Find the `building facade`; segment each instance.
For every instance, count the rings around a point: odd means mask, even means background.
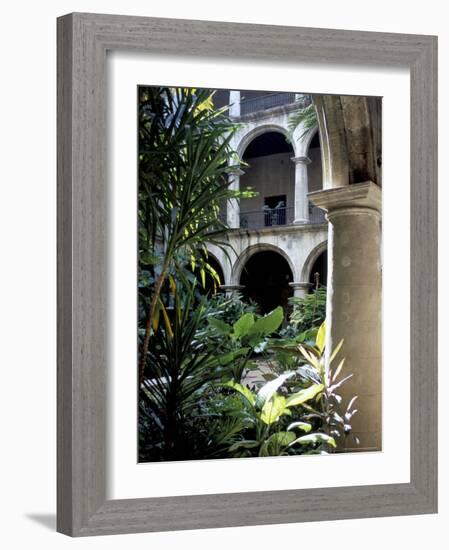
[[[292,133],[288,127],[292,114],[310,103],[310,97],[301,94],[230,91],[227,100],[230,104],[230,117],[241,125],[230,143],[245,167],[240,173],[232,176],[231,186],[235,189],[250,188],[257,193],[255,197],[229,201],[225,213],[229,227],[230,252],[228,257],[218,248],[210,247],[210,251],[222,276],[222,289],[228,292],[238,290],[258,303],[263,313],[279,305],[286,307],[289,296],[304,296],[314,282],[315,273],[320,273],[321,283],[325,284],[327,239],[328,233],[324,211],[312,204],[308,198],[308,192],[322,190],[322,176],[320,142],[317,126],[306,132],[301,124]]]

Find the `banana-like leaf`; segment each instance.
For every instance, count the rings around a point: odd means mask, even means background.
[[[241,338],[247,335],[254,324],[255,320],[253,313],[246,313],[241,317],[239,318],[233,326],[233,337],[237,339]]]
[[[259,334],[264,336],[268,336],[277,330],[281,325],[284,318],[283,308],[279,306],[267,315],[256,320],[252,326],[250,327],[249,334]]]
[[[286,405],[287,407],[291,407],[295,406],[300,405],[312,399],[317,396],[321,392],[325,389],[323,384],[314,384],[309,387],[305,389],[303,389],[287,398]]]
[[[306,445],[320,443],[324,443],[329,445],[334,448],[336,448],[336,443],[334,438],[326,434],[320,433],[312,433],[314,434],[309,434],[300,437],[294,440],[290,445],[291,446],[296,445],[294,444]]]
[[[286,398],[277,394],[274,394],[271,399],[264,404],[261,411],[260,418],[265,424],[270,425],[276,422],[279,418],[284,412],[286,408]]]
[[[211,316],[208,320],[209,324],[217,330],[220,334],[224,335],[228,335],[231,333],[232,327],[220,319],[215,318]]]
[[[257,394],[256,402],[255,404],[257,408],[261,409],[265,404],[273,395],[285,381],[295,375],[294,371],[282,374],[273,380],[264,384]]]
[[[288,426],[287,431],[291,431],[296,428],[298,428],[307,433],[311,431],[312,427],[311,423],[301,421],[297,421],[292,423]]]
[[[255,405],[256,399],[255,395],[252,393],[250,389],[232,380],[225,384],[226,387],[229,387],[233,389],[238,392],[245,397],[248,402],[253,406]]]

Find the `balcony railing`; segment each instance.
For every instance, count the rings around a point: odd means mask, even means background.
[[[309,223],[312,224],[321,224],[326,223],[325,212],[321,209],[313,205],[309,204]]]
[[[293,224],[294,220],[294,207],[280,207],[271,209],[267,208],[262,210],[240,212],[240,228],[252,230],[260,229],[264,227],[269,227],[289,225]],[[324,211],[312,205],[309,209],[309,224],[321,224],[326,222]]]
[[[280,93],[273,93],[253,98],[245,99],[240,102],[240,115],[242,116],[247,114],[297,102],[299,103],[301,107],[305,107],[310,101],[310,96],[301,96],[297,97],[297,94],[288,92],[282,92]]]

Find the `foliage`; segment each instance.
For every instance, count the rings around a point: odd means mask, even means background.
[[[295,372],[288,372],[263,385],[256,394],[245,386],[232,381],[226,384],[242,396],[242,408],[233,414],[243,419],[246,429],[229,449],[231,456],[239,457],[254,456],[280,456],[289,454],[317,452],[323,444],[335,446],[335,441],[331,436],[319,432],[309,433],[312,428],[312,424],[294,416],[298,413],[298,407],[317,398],[323,389],[322,384],[312,384],[307,388],[294,393],[285,395],[279,390],[288,378],[295,376]],[[306,432],[307,435],[298,435],[298,432]]]
[[[298,139],[301,139],[306,134],[313,128],[317,126],[317,117],[315,105],[314,105],[313,100],[309,105],[294,112],[289,116],[288,126],[291,137],[299,125],[302,125],[303,130]]]
[[[194,413],[211,388],[213,383],[221,382],[230,378],[233,363],[238,357],[247,353],[247,348],[238,348],[229,352],[219,345],[212,350],[196,337],[202,320],[205,308],[204,301],[194,309],[191,307],[194,299],[192,290],[182,293],[178,287],[175,291],[175,306],[171,321],[167,312],[163,316],[163,322],[159,324],[155,332],[153,344],[149,350],[140,394],[142,422],[141,430],[152,430],[152,440],[144,433],[140,433],[145,441],[145,453],[150,456],[157,455],[161,460],[187,459],[193,455],[192,432],[186,428],[192,424]]]
[[[251,301],[247,302],[242,299],[242,295],[238,292],[233,292],[228,296],[223,293],[218,293],[210,297],[207,303],[207,318],[216,318],[221,320],[230,325],[232,325],[242,316],[247,313],[251,313],[255,314],[257,309],[257,304]]]
[[[201,335],[206,339],[210,339],[222,342],[222,345],[228,345],[230,349],[243,349],[247,350],[245,355],[241,355],[240,360],[235,361],[232,370],[232,376],[235,381],[240,382],[246,369],[254,368],[255,364],[250,360],[254,353],[262,353],[266,348],[268,343],[269,337],[278,330],[282,323],[283,319],[283,308],[280,306],[265,316],[259,316],[252,312],[246,312],[236,321],[232,325],[215,316],[208,316],[209,328]]]
[[[228,245],[225,235],[227,228],[225,222],[219,218],[219,206],[231,198],[247,196],[250,192],[231,190],[229,176],[239,168],[236,154],[231,150],[230,142],[238,126],[228,118],[225,108],[216,110],[212,107],[212,90],[162,87],[151,87],[140,90],[139,131],[139,254],[140,269],[153,270],[154,284],[149,293],[143,309],[147,312],[143,320],[144,334],[141,348],[140,369],[143,374],[154,315],[164,284],[172,271],[176,272],[177,278],[185,279],[185,264],[189,261],[192,271],[199,267],[200,277],[204,279],[206,270],[214,276],[214,271],[208,263],[206,242],[225,249]]]
[[[306,336],[306,339],[314,338],[319,326],[324,322],[326,315],[326,287],[321,287],[314,289],[311,293],[301,298],[291,298],[290,303],[292,306],[292,312],[290,316],[289,323],[281,332],[282,338],[294,338],[300,335]]]
[[[305,343],[285,345],[281,347],[284,353],[302,357],[307,363],[298,368],[298,374],[312,385],[320,384],[323,389],[315,403],[304,404],[304,409],[308,412],[304,416],[304,420],[311,421],[321,431],[341,442],[351,436],[356,444],[358,444],[358,438],[352,435],[352,428],[351,421],[357,410],[353,408],[358,396],[353,396],[344,408],[343,399],[339,392],[340,388],[351,378],[352,374],[341,377],[345,359],[341,359],[335,368],[333,364],[343,345],[342,340],[329,355],[328,362],[326,358],[325,342],[326,338],[326,326],[325,321],[319,328],[314,345]]]

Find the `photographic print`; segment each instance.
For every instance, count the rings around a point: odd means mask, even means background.
[[[143,86],[138,87],[138,336],[138,462],[201,460],[378,451],[382,449],[381,410],[381,295],[382,291],[381,230],[382,98],[374,97],[326,95],[287,92]]]

